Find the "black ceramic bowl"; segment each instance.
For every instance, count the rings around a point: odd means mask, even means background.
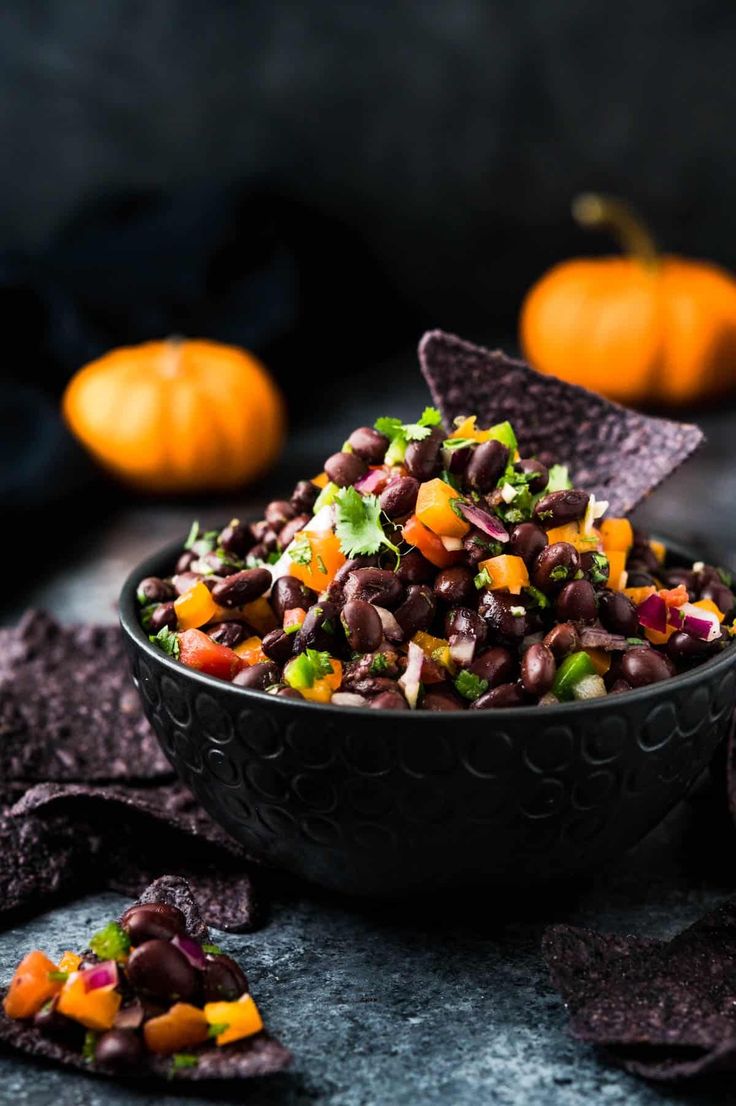
[[[135,679],[147,715],[169,760],[209,813],[256,858],[336,890],[367,895],[401,895],[462,883],[514,882],[527,884],[584,871],[633,845],[668,812],[709,761],[728,728],[736,696],[736,647],[687,673],[648,687],[587,702],[480,712],[376,711],[299,702],[244,689],[186,668],[153,646],[139,625],[135,589],[142,576],[169,574],[181,545],[172,545],[142,562],[129,577],[121,594],[121,619]]]

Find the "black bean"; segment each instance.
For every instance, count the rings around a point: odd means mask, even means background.
[[[516,674],[517,662],[515,657],[511,650],[502,646],[494,646],[481,653],[470,666],[469,671],[481,679],[488,680],[489,689],[511,681]]]
[[[81,1048],[85,1033],[84,1026],[60,1013],[57,1008],[58,995],[39,1009],[33,1018],[33,1026],[46,1037],[73,1048]]]
[[[378,465],[383,462],[389,443],[388,438],[371,427],[360,427],[352,432],[348,439],[349,444],[355,454],[368,464]]]
[[[189,549],[181,554],[176,563],[175,570],[175,575],[183,574],[188,572],[192,564],[197,558],[196,554]]]
[[[547,466],[536,459],[526,459],[519,462],[518,466],[524,474],[533,474],[532,478],[528,483],[529,490],[534,494],[544,491],[549,481],[549,474]]]
[[[474,450],[465,470],[465,478],[470,487],[481,493],[489,492],[495,488],[508,463],[509,449],[500,442],[493,439],[479,444]]]
[[[479,608],[479,613],[486,623],[489,640],[509,644],[519,643],[530,631],[530,622],[523,604],[517,596],[511,596],[504,593],[489,591],[482,596]]]
[[[255,561],[266,561],[269,555],[269,551],[264,544],[259,542],[250,549],[249,558]]]
[[[344,586],[351,573],[360,568],[371,567],[377,567],[380,559],[374,555],[370,556],[359,556],[346,561],[337,571],[333,579],[326,590],[326,597],[340,605],[344,602]]]
[[[330,601],[325,600],[311,606],[301,627],[295,636],[294,652],[299,653],[309,648],[328,652],[334,656],[343,649],[345,643],[337,605]]]
[[[279,668],[275,663],[269,661],[255,664],[241,669],[234,677],[232,681],[235,685],[256,690],[263,690],[279,683],[280,675]]]
[[[397,681],[386,676],[372,675],[359,675],[343,680],[342,689],[356,693],[370,698],[386,692],[399,692]]]
[[[476,598],[476,591],[473,574],[465,567],[460,565],[443,569],[438,573],[434,581],[433,590],[435,597],[452,606],[466,606]]]
[[[525,522],[517,525],[510,531],[510,538],[507,549],[510,554],[521,557],[529,568],[533,564],[541,551],[547,546],[547,539],[545,531],[535,523]]]
[[[296,516],[285,523],[278,533],[278,545],[281,550],[286,549],[291,543],[298,533],[306,527],[310,521],[311,516],[304,513]]]
[[[142,579],[138,584],[137,593],[140,602],[145,603],[164,603],[174,599],[176,594],[173,585],[167,581],[154,576],[150,576]]]
[[[292,657],[295,638],[295,634],[287,634],[282,628],[277,628],[265,635],[261,643],[261,649],[266,656],[280,665],[284,664]]]
[[[676,631],[669,639],[666,646],[667,654],[671,660],[680,666],[687,666],[701,662],[714,652],[715,642],[708,642],[694,637],[683,631]]]
[[[554,593],[561,590],[568,582],[572,580],[580,569],[580,560],[578,552],[572,544],[565,542],[555,542],[541,550],[532,566],[531,579],[534,586],[546,593]]]
[[[601,593],[598,603],[598,616],[602,624],[610,633],[623,635],[625,637],[635,637],[638,633],[639,626],[636,608],[629,598],[622,593],[606,589]]]
[[[436,601],[430,588],[426,585],[413,584],[408,586],[406,599],[395,609],[395,617],[404,633],[405,639],[410,639],[419,631],[427,630],[433,620],[436,608]]]
[[[416,549],[411,549],[402,556],[399,566],[395,574],[404,583],[429,583],[433,580],[437,569]]]
[[[714,582],[711,581],[706,583],[700,590],[700,599],[708,599],[715,603],[722,613],[727,616],[733,611],[735,601],[733,591],[720,581]]]
[[[178,624],[178,620],[175,608],[173,602],[159,604],[151,613],[149,627],[151,634],[155,634],[164,628],[175,630]]]
[[[188,591],[198,582],[203,579],[201,574],[190,571],[187,571],[182,573],[178,573],[171,579],[176,592],[179,596],[184,594]]]
[[[310,589],[295,577],[288,575],[280,577],[274,582],[270,598],[270,604],[279,623],[283,623],[284,615],[287,610],[298,609],[308,610],[316,601],[317,593]]]
[[[120,920],[120,924],[129,937],[132,944],[136,946],[153,939],[169,940],[175,936],[186,934],[186,920],[184,914],[177,907],[161,902],[154,902],[132,906],[125,911]]]
[[[215,551],[206,553],[198,559],[198,567],[205,566],[207,571],[219,577],[223,577],[234,574],[239,571],[239,567],[229,559],[220,557]]]
[[[374,606],[362,599],[351,599],[344,604],[340,617],[349,647],[353,652],[364,653],[373,652],[380,645],[383,638],[383,628],[381,620]]]
[[[280,687],[276,693],[278,697],[297,700],[303,700],[304,698],[302,694],[296,689],[286,686],[284,687]]]
[[[265,519],[273,529],[279,530],[289,521],[294,518],[297,513],[289,501],[285,500],[273,500],[267,506],[264,513]]]
[[[440,688],[436,685],[432,685],[425,693],[421,705],[424,710],[436,712],[453,711],[464,709],[466,704],[448,688]]]
[[[468,564],[472,567],[481,561],[497,554],[501,547],[480,530],[473,528],[463,537],[463,548]]]
[[[339,487],[346,487],[355,484],[367,471],[367,465],[356,453],[338,452],[329,457],[325,463],[325,471],[330,480]]]
[[[290,502],[293,508],[299,513],[311,513],[313,507],[320,494],[320,490],[315,484],[308,480],[301,480],[296,484],[294,489],[290,498]]]
[[[268,554],[275,552],[279,549],[279,533],[274,529],[270,527],[264,531],[261,541],[261,543],[266,550]]]
[[[435,474],[435,470],[438,466],[439,451],[445,435],[442,427],[434,427],[424,440],[411,442],[407,446],[404,463],[409,475],[421,482],[429,479]]]
[[[580,651],[580,642],[577,629],[572,623],[567,622],[554,625],[543,639],[543,644],[549,648],[558,662],[570,653]]]
[[[682,583],[691,595],[695,595],[697,583],[697,577],[693,570],[677,566],[660,571],[660,573],[663,583],[669,588],[673,588]]]
[[[484,644],[487,636],[487,627],[482,617],[473,609],[466,607],[456,607],[447,612],[444,622],[445,635],[449,638],[455,635],[460,635],[473,637],[479,645]]]
[[[447,468],[449,472],[457,475],[464,472],[472,456],[473,451],[471,447],[461,448],[453,449],[446,458]]]
[[[517,683],[505,683],[487,691],[470,704],[470,709],[480,710],[505,708],[522,706],[527,702],[522,686]]]
[[[379,709],[405,710],[409,709],[408,703],[402,694],[398,691],[385,691],[378,695],[370,701],[369,706],[374,709]]]
[[[630,550],[627,559],[632,564],[636,563],[644,570],[654,575],[658,575],[660,568],[659,562],[648,542],[640,544],[634,544]]]
[[[101,1034],[96,1043],[94,1058],[97,1064],[115,1071],[131,1071],[137,1068],[143,1056],[143,1046],[139,1035],[131,1029],[111,1029]]]
[[[184,955],[167,940],[153,939],[145,942],[134,949],[126,965],[126,974],[133,987],[138,991],[151,997],[169,1002],[186,1001],[193,996],[197,988],[197,977],[194,969]]]
[[[534,517],[546,529],[563,525],[569,522],[576,521],[584,516],[589,499],[588,493],[575,489],[567,489],[548,493],[539,500],[534,509]]]
[[[380,507],[389,518],[402,518],[412,513],[416,505],[419,486],[419,482],[412,477],[401,477],[392,482],[381,494],[379,498]]]
[[[377,658],[381,658],[380,667],[381,675],[387,677],[396,679],[399,675],[398,656],[394,651],[384,650],[379,652],[367,653],[356,659],[347,663],[344,669],[342,687],[348,690],[348,685],[357,681],[371,677],[376,673],[375,664]]]
[[[667,678],[671,675],[669,667],[663,655],[651,648],[642,646],[637,646],[628,650],[620,659],[619,666],[621,677],[627,681],[632,687],[642,687]]]
[[[658,587],[658,580],[638,565],[634,564],[627,568],[628,577],[627,582],[627,587]]]
[[[631,690],[631,685],[626,681],[620,678],[614,681],[608,689],[610,695]]]
[[[221,606],[228,608],[234,608],[250,602],[263,595],[270,588],[272,580],[271,573],[265,568],[253,568],[234,573],[215,585],[212,591],[213,599]]]
[[[233,621],[214,623],[205,627],[205,631],[212,640],[231,649],[233,649],[249,636],[249,629],[245,624]]]
[[[521,681],[524,688],[531,695],[540,698],[550,690],[554,681],[556,670],[555,660],[552,651],[542,643],[534,643],[524,653],[521,663]]]
[[[350,571],[343,587],[343,594],[346,600],[354,598],[359,598],[379,606],[392,609],[402,600],[404,592],[401,582],[393,572],[375,567],[368,567]]]
[[[244,558],[255,542],[252,526],[237,519],[232,519],[228,525],[221,531],[218,537],[218,545],[228,553],[239,558]]]
[[[248,981],[244,973],[235,960],[225,954],[208,955],[207,955],[202,981],[204,1002],[227,1001],[235,1001],[248,991]]]
[[[555,605],[555,613],[559,622],[573,621],[590,623],[596,620],[597,614],[596,593],[590,582],[584,579],[580,579],[565,584],[557,597]]]

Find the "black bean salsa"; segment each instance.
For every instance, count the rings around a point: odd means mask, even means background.
[[[665,548],[633,528],[628,518],[605,518],[607,504],[571,484],[567,469],[546,455],[522,459],[509,422],[481,430],[474,416],[460,419],[448,434],[436,409],[428,407],[415,424],[388,417],[354,431],[316,479],[299,481],[289,499],[270,502],[262,520],[250,524],[234,519],[221,531],[203,532],[195,523],[170,579],[141,579],[138,593],[143,627],[159,647],[188,666],[245,687],[295,699],[380,709],[486,709],[589,699],[646,685],[669,677],[707,659],[732,640],[735,599],[727,571],[697,562],[691,568],[665,567]]]

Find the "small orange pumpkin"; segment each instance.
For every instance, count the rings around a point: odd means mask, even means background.
[[[238,488],[268,468],[279,453],[284,436],[284,403],[275,383],[259,360],[244,350],[211,341],[171,339],[116,349],[82,368],[70,381],[63,398],[63,410],[68,426],[99,463],[123,481],[152,492],[192,492]]]
[[[574,217],[583,227],[612,229],[628,253],[626,257],[579,258],[559,264],[544,275],[528,293],[521,309],[520,337],[525,356],[539,370],[585,386],[621,402],[684,405],[723,393],[736,383],[736,279],[726,271],[710,263],[659,254],[648,231],[624,204],[611,198],[588,194],[578,197],[573,206]]]

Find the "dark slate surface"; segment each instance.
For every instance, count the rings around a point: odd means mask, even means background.
[[[671,935],[736,889],[736,847],[728,834],[717,836],[712,820],[716,805],[706,783],[633,852],[585,884],[555,892],[539,891],[511,910],[494,888],[483,888],[469,905],[423,902],[410,913],[403,907],[348,903],[281,880],[271,881],[271,923],[255,935],[222,937],[222,945],[244,962],[271,1029],[295,1052],[294,1071],[240,1091],[190,1095],[129,1088],[42,1066],[18,1056],[0,1055],[0,1101],[22,1106],[129,1106],[159,1102],[249,1101],[264,1106],[369,1106],[373,1104],[466,1106],[479,1104],[652,1106],[685,1101],[712,1106],[734,1100],[726,1087],[658,1090],[598,1061],[592,1051],[567,1037],[565,1010],[549,984],[538,953],[543,925],[563,920],[607,930],[652,935]],[[14,618],[29,599],[66,619],[114,620],[115,596],[123,576],[146,551],[186,530],[193,513],[209,523],[246,510],[241,503],[167,506],[153,503],[111,516],[105,526],[79,543],[74,560],[37,581],[30,595],[20,594],[5,618]],[[731,412],[721,411],[701,418],[711,440],[707,450],[658,492],[641,512],[649,522],[682,538],[695,537],[736,551],[736,466],[729,464]],[[40,945],[52,954],[83,945],[90,930],[122,907],[123,900],[107,893],[64,906],[0,934],[0,984],[6,981],[14,964],[31,945]],[[361,420],[359,412],[390,413],[356,381],[351,400],[331,414],[332,429],[320,451],[308,435],[295,442],[272,487],[308,471]],[[420,388],[390,405],[392,413],[411,415],[425,398]]]

